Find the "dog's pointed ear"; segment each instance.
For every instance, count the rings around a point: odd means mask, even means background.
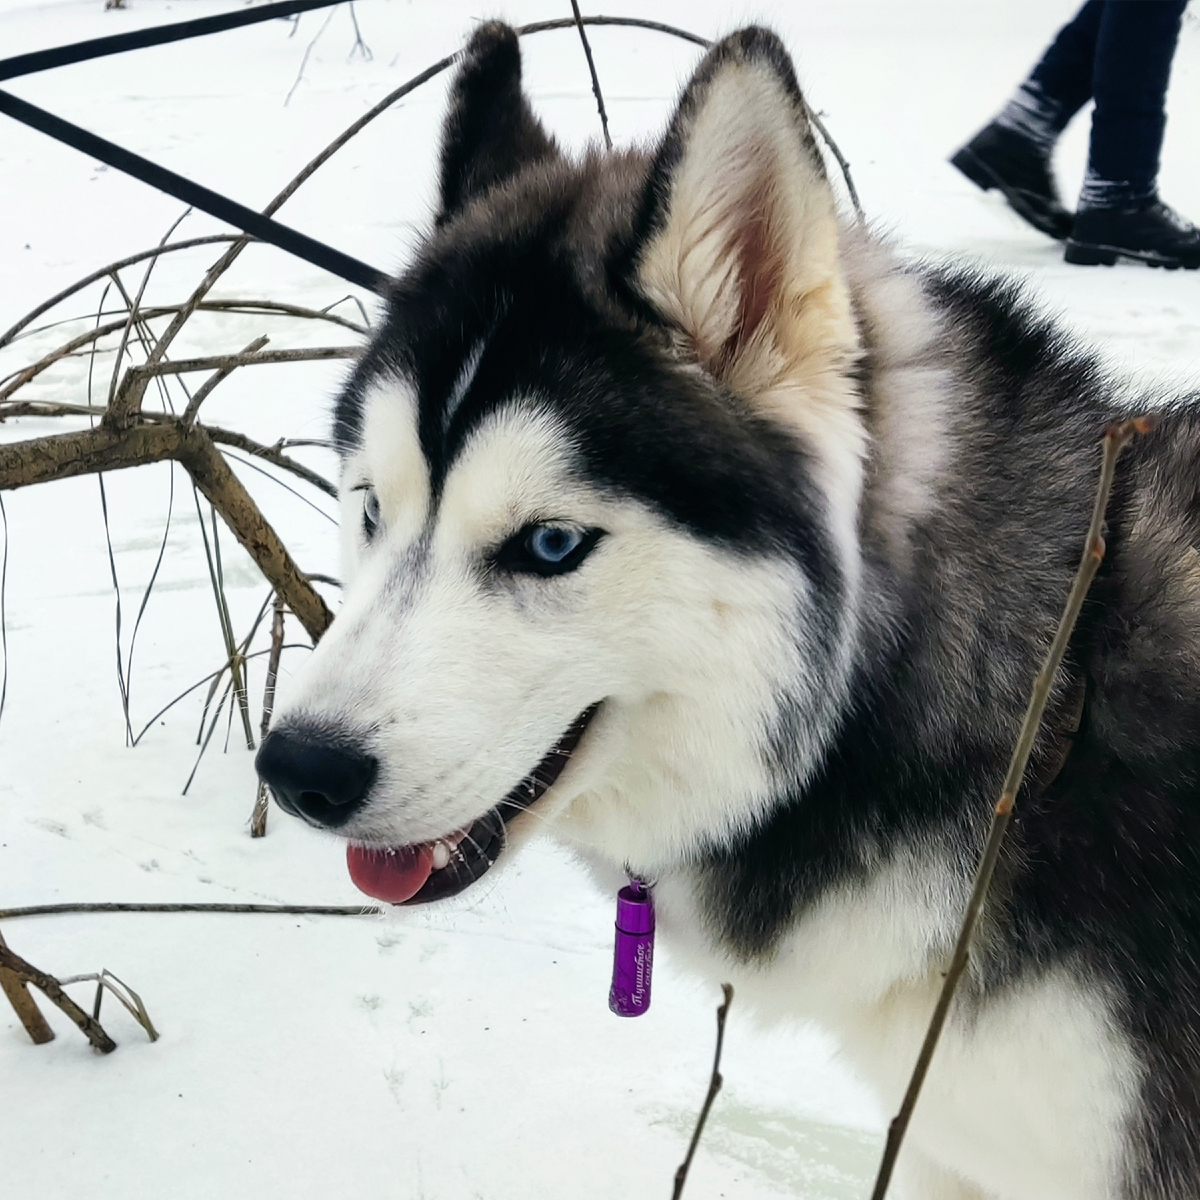
[[[625,271],[636,292],[685,337],[700,364],[734,391],[754,401],[786,379],[796,382],[843,373],[856,354],[857,336],[847,288],[839,264],[839,232],[835,202],[789,56],[774,33],[749,27],[715,45],[695,72],[652,163]]]
[[[449,110],[443,128],[440,173],[440,204],[436,224],[442,225],[460,211],[473,198],[517,173],[523,166],[540,159],[557,157],[558,149],[534,115],[521,88],[521,59],[517,33],[501,22],[489,22],[479,27],[468,43],[451,90]]]

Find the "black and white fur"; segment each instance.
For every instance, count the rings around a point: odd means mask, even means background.
[[[276,724],[297,738],[351,745],[373,762],[371,787],[338,832],[365,845],[422,844],[468,826],[502,801],[580,714],[603,702],[560,778],[509,830],[510,841],[547,827],[612,879],[630,871],[654,882],[662,929],[697,966],[771,1013],[820,1021],[890,1109],[897,1103],[927,1023],[1025,701],[1078,563],[1107,423],[1147,406],[1000,280],[908,263],[838,214],[788,55],[772,33],[748,28],[717,44],[700,65],[657,148],[568,159],[541,128],[522,93],[516,35],[494,23],[474,35],[452,90],[436,226],[392,291],[386,317],[339,402],[346,600]],[[1125,454],[1108,514],[1108,554],[1085,606],[1017,812],[970,973],[933,1064],[900,1166],[912,1200],[1194,1200],[1200,1190],[1200,412],[1193,395]],[[571,570],[539,575],[514,541],[541,527],[585,531],[595,539]]]

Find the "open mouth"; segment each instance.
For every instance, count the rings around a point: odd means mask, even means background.
[[[469,826],[434,841],[395,847],[347,845],[347,864],[352,881],[364,893],[391,904],[426,903],[458,894],[480,878],[495,863],[505,843],[505,825],[534,804],[557,781],[599,708],[598,702],[579,716],[532,771],[502,801]]]

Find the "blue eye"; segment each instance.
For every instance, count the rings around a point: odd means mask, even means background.
[[[546,525],[532,527],[527,539],[527,543],[530,553],[537,559],[549,565],[559,565],[585,540],[582,531],[569,527]]]
[[[603,530],[564,524],[539,523],[528,525],[510,538],[497,550],[494,561],[496,565],[510,572],[539,575],[543,577],[567,573],[578,567],[604,535]]]

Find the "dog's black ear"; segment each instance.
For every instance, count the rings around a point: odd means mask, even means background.
[[[440,176],[440,210],[435,223],[440,226],[460,211],[471,199],[516,174],[524,165],[558,155],[558,150],[533,113],[521,89],[521,56],[516,32],[501,22],[489,22],[477,29],[468,44],[451,90],[450,105],[443,129]]]
[[[754,26],[731,35],[712,48],[685,89],[672,122],[653,159],[625,265],[626,279],[649,305],[686,336],[700,364],[739,394],[771,408],[793,404],[781,392],[833,380],[857,354],[857,336],[847,287],[840,267],[840,235],[835,202],[790,58],[776,35]]]

